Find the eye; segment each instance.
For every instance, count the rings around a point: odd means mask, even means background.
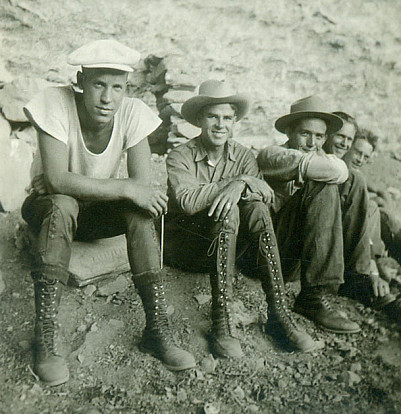
[[[233,120],[233,116],[224,116],[224,120],[231,121]]]
[[[122,85],[116,85],[112,88],[117,91],[121,91],[123,89]]]

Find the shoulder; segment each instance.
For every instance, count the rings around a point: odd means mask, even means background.
[[[138,98],[124,97],[120,107],[121,117],[131,117],[134,115],[140,117],[153,112],[151,108]]]
[[[72,102],[74,99],[74,90],[69,86],[64,86],[60,87],[54,86],[56,87],[49,87],[44,89],[34,96],[33,99],[24,107],[30,109],[36,106],[47,106],[50,108],[65,107],[66,104]]]
[[[198,148],[196,140],[196,138],[194,138],[185,143],[182,144],[176,147],[170,151],[167,157],[167,160],[183,158],[190,159],[194,157],[197,152],[197,148]]]

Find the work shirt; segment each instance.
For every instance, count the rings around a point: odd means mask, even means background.
[[[288,142],[282,146],[273,145],[264,149],[258,154],[257,161],[264,178],[273,189],[275,193],[275,197],[272,206],[274,211],[278,212],[281,208],[298,189],[302,188],[305,182],[309,180],[328,183],[329,184],[342,184],[348,179],[348,169],[344,161],[331,154],[327,154],[322,151],[305,153],[299,150],[288,148]]]
[[[167,158],[169,209],[169,214],[181,212],[191,215],[198,213],[210,206],[217,195],[235,177],[246,175],[261,178],[258,166],[255,157],[249,149],[231,139],[227,141],[224,155],[215,166],[210,161],[206,150],[201,141],[200,137],[197,137],[171,151]],[[247,183],[246,178],[243,179],[247,184],[244,198],[248,199],[259,196],[252,189],[252,184]]]

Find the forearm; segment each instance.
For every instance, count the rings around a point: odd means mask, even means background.
[[[258,165],[265,179],[273,178],[282,181],[289,181],[297,179],[298,175],[299,166],[302,159],[302,154],[299,150],[288,149],[280,147],[268,147],[260,152],[257,158]]]
[[[342,184],[348,179],[348,169],[345,163],[337,157],[324,154],[314,153],[309,159],[305,159],[305,165],[300,165],[300,173],[304,180],[324,182],[331,184]]]
[[[198,213],[203,210],[211,206],[212,202],[223,189],[235,179],[225,179],[219,182],[200,185],[196,188],[184,188],[180,189],[175,193],[175,197],[180,208],[185,214],[192,215]]]
[[[132,178],[124,179],[116,179],[112,178],[108,179],[101,179],[88,177],[69,172],[64,172],[54,176],[50,179],[45,178],[45,182],[47,190],[50,194],[64,194],[78,199],[89,200],[116,200],[129,199],[129,193],[135,190],[135,182]]]

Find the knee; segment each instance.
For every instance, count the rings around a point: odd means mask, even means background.
[[[61,216],[65,219],[71,218],[75,220],[78,215],[79,211],[79,207],[78,203],[76,199],[72,197],[60,194],[55,194],[53,195],[47,196],[51,203],[52,210],[53,212],[57,211],[60,212]]]
[[[125,213],[125,219],[127,227],[127,233],[129,233],[141,229],[148,229],[154,231],[154,223],[152,218],[144,212],[133,210]]]
[[[240,220],[240,211],[238,205],[234,205],[230,210],[225,219],[223,220],[222,225],[222,230],[228,232],[237,234]]]
[[[273,226],[270,213],[269,208],[266,204],[260,201],[256,201],[249,204],[246,208],[245,214],[242,217],[246,222],[248,229],[250,233],[258,233],[267,229],[273,229]]]

